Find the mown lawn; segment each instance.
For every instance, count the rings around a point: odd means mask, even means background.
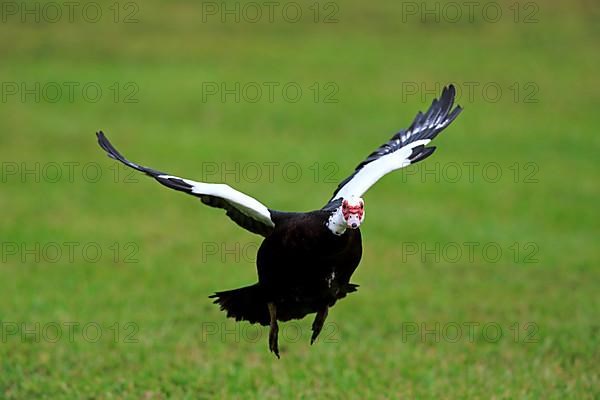
[[[387,1],[369,4],[359,1],[278,3],[271,23],[264,3],[258,3],[264,14],[258,24],[245,3],[227,2],[231,10],[240,9],[240,23],[231,15],[213,15],[223,4],[182,1],[123,3],[97,2],[103,17],[95,24],[78,8],[71,23],[65,7],[58,22],[49,21],[55,14],[24,15],[20,3],[3,2],[0,29],[0,72],[2,87],[0,110],[0,398],[139,398],[150,399],[183,398],[595,398],[600,397],[598,199],[599,106],[600,102],[598,5],[585,0],[561,4],[499,1],[483,15],[484,2],[475,8],[472,22],[463,2],[459,19],[447,3],[426,2],[433,14],[422,21],[423,3]],[[364,258],[353,280],[362,288],[332,309],[321,341],[309,347],[311,318],[282,326],[281,361],[268,352],[266,330],[229,321],[207,297],[213,292],[255,282],[254,251],[261,239],[238,228],[221,213],[116,166],[96,145],[94,132],[102,128],[120,150],[134,161],[197,180],[224,181],[279,210],[310,210],[324,205],[335,187],[369,152],[411,121],[417,110],[426,108],[442,85],[456,83],[465,112],[436,141],[438,152],[420,166],[385,177],[365,197]],[[303,11],[299,23],[289,22],[281,13],[285,6]],[[38,12],[52,12],[43,1]]]

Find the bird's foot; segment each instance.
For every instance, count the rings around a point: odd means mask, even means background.
[[[328,307],[325,307],[325,308],[318,312],[312,325],[312,331],[313,331],[310,344],[312,345],[315,342],[321,331],[328,314]]]
[[[275,325],[271,327],[269,334],[269,347],[270,351],[274,353],[277,357],[279,360],[280,356],[278,346],[278,327],[276,323]]]
[[[268,303],[270,318],[269,344],[269,350],[274,353],[279,360],[280,356],[278,346],[278,327],[276,315],[276,308],[274,303]]]

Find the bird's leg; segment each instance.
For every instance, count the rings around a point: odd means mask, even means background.
[[[278,358],[280,358],[278,346],[278,327],[276,313],[276,308],[275,304],[270,302],[268,306],[270,317],[269,345],[270,351],[274,353]]]
[[[313,333],[311,339],[311,345],[314,343],[321,331],[323,327],[325,321],[328,315],[328,307],[324,306],[321,310],[317,312],[315,319],[312,325],[312,329]]]

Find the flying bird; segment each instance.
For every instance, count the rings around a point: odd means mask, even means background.
[[[365,218],[365,203],[362,197],[367,190],[386,174],[420,161],[430,156],[436,149],[428,144],[457,117],[462,110],[460,106],[454,107],[455,87],[451,85],[444,88],[439,99],[435,99],[426,113],[419,112],[409,127],[400,131],[361,162],[352,174],[341,182],[326,205],[318,210],[307,212],[284,212],[269,208],[257,200],[224,184],[206,183],[179,177],[131,162],[120,154],[101,131],[97,133],[98,143],[110,157],[153,178],[165,186],[197,197],[206,205],[226,210],[226,215],[242,228],[264,237],[256,258],[258,282],[241,288],[217,292],[210,296],[229,317],[270,327],[269,334],[269,348],[279,359],[278,336],[278,321],[301,319],[308,314],[316,313],[312,328],[311,345],[315,342],[324,325],[330,308],[340,299],[357,290],[358,286],[349,280],[361,261],[362,250],[360,227]]]

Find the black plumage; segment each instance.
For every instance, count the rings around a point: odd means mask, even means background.
[[[216,293],[212,296],[229,317],[269,326],[270,320],[266,303],[273,302],[277,307],[277,320],[284,321],[302,318],[308,314],[333,306],[338,300],[355,291],[358,285],[350,284],[349,280],[361,260],[362,250],[360,230],[347,230],[343,235],[337,236],[330,233],[324,223],[330,215],[327,211],[320,210],[307,213],[289,213],[273,212],[275,228],[272,234],[265,238],[258,251],[257,260],[258,283],[249,287]]]
[[[270,326],[269,347],[279,358],[277,321],[300,319],[311,313],[317,313],[312,326],[311,343],[315,341],[321,331],[329,310],[339,300],[356,291],[359,286],[349,281],[360,262],[362,254],[362,241],[359,226],[364,217],[364,201],[360,198],[377,179],[389,172],[424,159],[434,153],[435,147],[427,147],[428,143],[453,121],[461,111],[460,107],[453,108],[455,89],[451,86],[444,89],[439,100],[434,100],[426,114],[419,112],[410,127],[398,133],[372,153],[337,188],[332,199],[321,209],[304,213],[281,212],[268,208],[256,200],[225,185],[198,182],[178,177],[136,164],[126,159],[115,149],[102,132],[97,133],[98,142],[110,157],[153,178],[167,187],[193,195],[209,206],[225,209],[228,216],[241,227],[264,237],[257,256],[258,283],[237,289],[216,292],[211,297],[229,317]]]

